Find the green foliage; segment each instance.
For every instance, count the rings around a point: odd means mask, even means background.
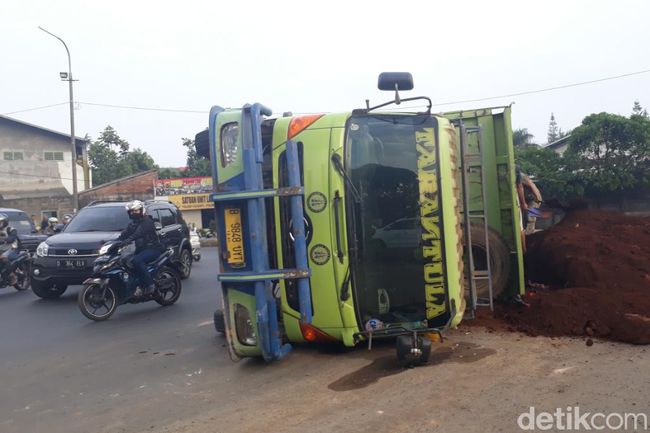
[[[585,118],[580,126],[573,130],[567,152],[567,158],[575,158],[577,175],[584,179],[589,194],[593,195],[634,189],[648,185],[650,178],[648,171],[650,158],[650,119],[642,115],[634,115],[629,118],[623,116],[607,113],[591,114]]]
[[[187,148],[187,170],[182,174],[186,177],[211,176],[212,173],[210,161],[206,158],[197,155],[194,139],[182,138],[182,145]]]
[[[572,131],[566,132],[562,131],[562,129],[558,127],[557,123],[554,116],[554,113],[551,113],[551,115],[547,137],[547,143],[550,144],[570,134]]]
[[[159,169],[158,174],[158,178],[161,179],[166,179],[177,178],[182,177],[182,173],[177,168],[169,167],[165,167],[167,168],[163,168]]]
[[[554,113],[551,113],[547,137],[547,143],[552,143],[558,140],[559,138],[559,129],[555,120]]]
[[[634,102],[631,118],[638,117],[642,117],[649,118],[648,113],[646,109],[645,109],[641,106],[639,100],[635,101]]]
[[[527,128],[522,128],[513,130],[513,143],[516,148],[520,148],[527,147],[532,145],[536,147],[536,146],[533,142],[534,135],[528,132]]]
[[[565,202],[578,198],[597,199],[607,195],[639,191],[650,187],[650,118],[646,110],[636,102],[630,117],[606,113],[592,114],[584,118],[581,125],[572,131],[568,143],[568,148],[562,156],[549,149],[516,148],[516,160],[523,172],[533,176],[537,185],[541,191],[545,201],[556,199]]]
[[[584,193],[584,185],[581,179],[575,175],[573,168],[574,161],[569,158],[564,158],[553,150],[544,148],[527,148],[516,150],[516,157],[517,163],[521,170],[533,178],[535,183],[541,191],[543,199],[546,201],[553,199],[563,202],[567,202],[575,198],[582,197]]]
[[[138,148],[131,150],[128,142],[120,137],[114,129],[109,125],[100,134],[97,140],[91,143],[88,149],[88,157],[90,165],[93,171],[93,186],[98,186],[111,181],[127,176],[152,169],[157,167],[150,155]]]

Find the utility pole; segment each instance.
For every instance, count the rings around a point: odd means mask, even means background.
[[[60,73],[60,77],[62,81],[68,81],[69,85],[69,98],[70,120],[70,138],[72,154],[72,168],[73,196],[73,203],[74,211],[78,211],[79,207],[78,202],[77,173],[77,159],[76,144],[74,122],[74,110],[73,87],[73,78],[71,68],[71,58],[69,50],[65,42],[59,37],[39,26],[38,28],[62,42],[67,52],[69,69],[67,73],[63,72]]]

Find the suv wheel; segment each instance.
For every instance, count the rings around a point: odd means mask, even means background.
[[[179,259],[180,263],[180,267],[181,279],[188,279],[191,273],[192,263],[192,256],[190,251],[184,248],[181,252]]]
[[[45,283],[32,280],[31,284],[33,293],[41,298],[46,299],[54,299],[59,297],[66,291],[67,287],[66,285],[53,285],[49,283]]]

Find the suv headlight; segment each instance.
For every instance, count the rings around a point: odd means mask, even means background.
[[[234,318],[237,337],[240,343],[247,346],[256,346],[256,339],[255,330],[250,315],[249,310],[241,304],[234,304]]]
[[[44,257],[48,255],[49,249],[49,245],[45,242],[41,242],[38,246],[36,250],[36,255],[39,257]]]

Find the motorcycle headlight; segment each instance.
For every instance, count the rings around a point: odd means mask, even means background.
[[[49,249],[49,245],[45,242],[41,242],[38,246],[36,250],[36,255],[39,257],[44,257],[48,255]]]
[[[13,249],[17,249],[19,248],[19,244],[17,240],[15,241],[11,244],[11,245]]]
[[[221,132],[220,147],[221,165],[225,168],[236,160],[238,151],[239,127],[237,123],[228,123],[222,127]]]
[[[255,330],[247,308],[240,304],[235,304],[234,317],[237,337],[240,343],[247,346],[256,346],[256,339]]]
[[[99,250],[99,255],[102,255],[107,254],[110,248],[111,244],[104,244]]]

